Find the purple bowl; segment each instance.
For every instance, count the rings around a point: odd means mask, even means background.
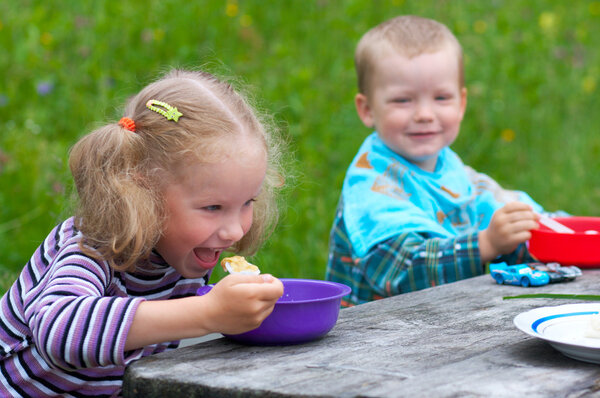
[[[273,311],[262,323],[258,328],[241,334],[224,336],[230,339],[244,344],[257,345],[283,345],[298,344],[314,340],[323,336],[329,332],[337,322],[342,297],[350,293],[350,287],[342,284],[328,281],[301,279],[281,279],[284,286],[284,294],[276,303]],[[207,286],[199,289],[198,294],[205,294],[211,289]]]

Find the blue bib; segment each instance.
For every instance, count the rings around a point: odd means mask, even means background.
[[[476,172],[462,163],[461,159],[448,147],[440,151],[434,173],[423,170],[389,149],[374,132],[363,143],[347,172],[342,191],[343,208],[345,224],[351,244],[359,257],[364,256],[372,246],[397,235],[408,232],[418,232],[427,238],[436,237],[445,238],[474,233],[487,227],[494,212],[508,202],[519,201],[530,204],[538,213],[543,209],[524,192],[503,190],[490,176]]]

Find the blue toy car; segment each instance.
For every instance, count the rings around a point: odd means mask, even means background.
[[[535,270],[530,267],[526,264],[508,265],[505,262],[501,263],[490,264],[490,274],[498,284],[502,284],[519,285],[524,287],[535,286],[540,286],[547,285],[550,281],[550,277],[547,272]]]

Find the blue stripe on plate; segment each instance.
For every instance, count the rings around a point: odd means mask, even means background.
[[[534,332],[538,333],[537,327],[544,322],[557,318],[572,316],[589,315],[598,314],[598,311],[587,311],[585,312],[578,312],[570,313],[558,314],[545,317],[539,319],[534,322],[531,326]]]

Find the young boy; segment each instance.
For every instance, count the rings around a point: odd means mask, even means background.
[[[348,306],[455,281],[485,273],[485,264],[502,256],[501,260],[513,263],[529,260],[524,244],[530,237],[530,230],[538,227],[537,219],[542,208],[523,192],[504,190],[491,178],[464,165],[460,159],[449,147],[457,137],[467,102],[467,94],[463,74],[462,49],[455,36],[442,24],[432,20],[414,16],[400,16],[387,21],[368,31],[358,43],[355,56],[359,92],[355,98],[357,112],[364,125],[375,130],[363,143],[347,172],[331,234],[327,279],[352,286],[352,292],[342,304]]]

